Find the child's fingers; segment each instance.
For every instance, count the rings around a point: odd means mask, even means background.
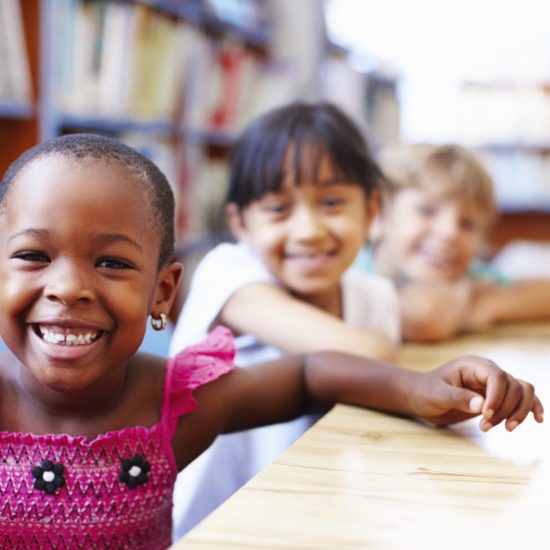
[[[520,423],[524,421],[528,414],[532,412],[537,422],[543,422],[543,409],[542,404],[539,399],[534,393],[534,389],[532,385],[523,381],[519,381],[525,388],[521,402],[517,408],[508,417],[506,421],[505,426],[508,431],[513,431]]]
[[[513,431],[518,425],[522,423],[530,412],[532,412],[535,419],[538,423],[542,423],[544,420],[544,412],[542,404],[538,397],[534,396],[533,400],[523,399],[522,401],[522,405],[506,419],[505,426],[508,431]],[[488,431],[498,423],[481,418],[480,427],[483,431]]]
[[[527,382],[516,379],[501,369],[491,360],[475,356],[467,356],[451,362],[443,366],[445,385],[437,391],[438,398],[432,402],[432,406],[441,411],[452,409],[472,416],[481,413],[480,429],[487,431],[506,419],[506,428],[510,431],[514,429],[532,412],[537,422],[543,422],[543,406],[534,392],[534,387]],[[431,416],[436,416],[432,410]],[[453,421],[457,421],[455,416]]]
[[[484,366],[483,372],[477,373],[482,379],[485,378],[485,401],[483,406],[482,413],[485,419],[489,420],[493,418],[496,411],[501,409],[504,401],[508,393],[509,379],[507,373],[498,368],[492,361],[486,360]]]
[[[540,423],[544,422],[544,408],[540,400],[536,395],[534,401],[532,408],[533,415],[536,421]]]
[[[519,406],[523,398],[523,390],[520,384],[515,379],[509,379],[506,385],[506,390],[502,400],[498,406],[492,405],[486,401],[482,414],[485,420],[489,421],[490,425],[495,426],[497,425],[510,416]]]
[[[538,415],[539,407],[543,407],[534,392],[534,387],[529,383],[509,377],[508,388],[505,396],[499,408],[490,410],[494,410],[493,414],[485,415],[480,424],[481,429],[486,431],[506,419],[506,429],[511,431],[517,427],[524,420],[531,410],[535,407]]]
[[[506,419],[505,426],[508,431],[513,431],[517,426],[523,422],[529,413],[532,409],[533,400],[534,396],[534,391],[533,394],[529,395],[525,393],[518,406]]]

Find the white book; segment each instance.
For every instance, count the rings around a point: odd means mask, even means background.
[[[51,52],[51,58],[56,61],[51,64],[51,75],[47,83],[51,87],[50,91],[58,106],[65,107],[69,104],[73,87],[74,73],[75,39],[74,35],[76,30],[75,20],[76,16],[76,4],[71,0],[56,0],[56,10],[51,10],[52,26],[52,31],[49,36]]]
[[[188,128],[195,129],[203,129],[208,128],[208,118],[216,91],[214,83],[216,79],[216,73],[214,69],[215,59],[215,52],[213,43],[200,29],[191,29],[192,38],[189,45],[190,53],[184,92],[185,96],[183,113],[184,121]]]
[[[0,1],[0,101],[8,99],[11,97],[9,77],[7,69],[7,60],[8,54],[6,42],[6,33],[3,31],[6,24],[4,20],[5,18],[3,11],[4,9],[4,4]]]
[[[97,107],[98,76],[96,67],[97,41],[100,36],[97,6],[92,3],[80,3],[75,5],[75,11],[73,17],[69,20],[74,26],[73,32],[67,35],[73,40],[62,47],[73,48],[72,63],[70,70],[70,86],[63,92],[64,107],[68,110],[75,113],[90,113],[95,111]]]
[[[262,114],[272,109],[277,108],[299,97],[298,86],[301,76],[296,66],[285,61],[277,62],[267,63],[257,63],[254,67],[254,78],[249,80],[246,92],[248,99],[247,104],[243,106],[239,121],[237,123],[237,128],[241,128]]]
[[[131,65],[128,61],[130,54],[129,47],[133,46],[132,41],[133,27],[135,20],[133,6],[127,4],[111,3],[106,6],[106,11],[104,20],[99,73],[98,90],[98,109],[102,114],[121,116],[127,114],[129,72]]]
[[[176,113],[181,92],[181,88],[185,72],[186,50],[189,40],[188,25],[184,23],[178,23],[168,20],[164,23],[163,42],[159,45],[157,57],[162,57],[159,61],[157,85],[155,89],[155,106],[157,116],[172,118]]]
[[[3,76],[0,80],[6,98],[14,100],[27,101],[31,99],[31,79],[29,63],[22,18],[20,0],[1,0],[0,17],[0,33],[2,37],[2,49],[4,57],[1,61]]]
[[[175,21],[160,14],[153,14],[148,18],[146,30],[142,37],[139,53],[140,59],[136,76],[138,83],[133,105],[136,114],[143,117],[162,118],[171,118],[174,112],[174,106],[181,66],[182,52],[178,44],[178,27]]]

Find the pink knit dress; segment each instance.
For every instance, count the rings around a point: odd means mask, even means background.
[[[171,444],[180,417],[194,410],[196,402],[192,395],[193,390],[233,370],[234,348],[231,333],[221,326],[201,343],[186,349],[167,362],[160,422],[150,428],[139,426],[101,434],[91,441],[82,436],[74,437],[62,434],[40,435],[0,432],[0,548],[19,549],[118,549],[123,548],[161,550],[171,545],[172,492],[177,472]]]

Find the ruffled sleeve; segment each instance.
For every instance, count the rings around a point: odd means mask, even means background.
[[[196,407],[197,403],[191,392],[201,386],[215,380],[234,369],[235,346],[231,331],[225,327],[219,325],[204,340],[197,344],[187,347],[170,359],[167,366],[161,421],[166,427],[170,438],[174,435],[179,417],[192,412]]]

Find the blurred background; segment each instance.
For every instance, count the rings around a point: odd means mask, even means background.
[[[50,137],[81,130],[116,136],[145,153],[161,166],[173,186],[178,201],[178,250],[188,255],[212,242],[224,227],[219,208],[225,186],[229,148],[243,126],[260,113],[294,99],[326,99],[341,105],[366,131],[373,151],[391,141],[455,142],[478,150],[494,178],[501,217],[490,238],[491,255],[517,239],[540,246],[550,243],[550,3],[546,0],[464,0],[460,3],[440,0],[87,0],[0,0],[0,169],[2,173],[23,150]]]

